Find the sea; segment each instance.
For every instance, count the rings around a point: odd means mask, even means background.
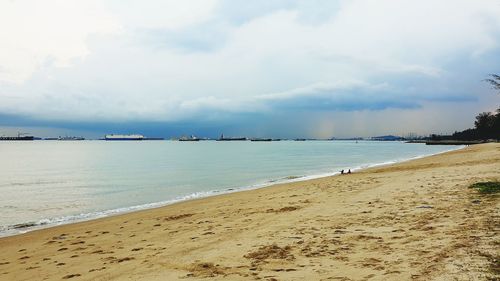
[[[354,171],[369,167],[394,163],[461,148],[457,146],[430,146],[389,141],[284,141],[262,142],[240,141],[201,141],[197,142],[161,141],[119,141],[115,142],[94,140],[79,141],[0,141],[0,236],[7,236],[51,226],[87,220],[144,209],[153,208],[191,199],[244,190],[260,188],[278,183],[304,180],[338,174],[341,169]]]

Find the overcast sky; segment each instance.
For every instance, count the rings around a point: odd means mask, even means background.
[[[483,80],[488,73],[500,73],[500,0],[309,0],[299,1],[261,0],[146,0],[19,1],[0,0],[0,135],[23,129],[41,135],[77,133],[94,136],[106,133],[140,133],[166,137],[184,134],[216,136],[221,133],[253,136],[286,137],[337,137],[416,133],[445,133],[472,127],[474,117],[478,112],[495,110],[500,103],[500,97]]]

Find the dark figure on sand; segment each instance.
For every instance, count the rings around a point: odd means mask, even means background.
[[[351,174],[351,170],[350,169],[346,172],[343,170],[340,171],[342,175],[347,174]]]

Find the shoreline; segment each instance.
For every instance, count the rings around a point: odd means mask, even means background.
[[[332,177],[340,175],[340,171],[339,172],[326,173],[297,176],[289,176],[275,180],[268,180],[263,183],[240,187],[230,188],[223,190],[211,190],[189,194],[168,200],[106,210],[51,218],[46,218],[33,222],[21,222],[17,224],[4,226],[6,228],[0,234],[0,238],[15,236],[39,230],[95,220],[117,216],[169,206],[185,202],[233,193],[249,191],[265,188],[270,188],[276,185],[307,181],[324,178]],[[349,168],[353,172],[357,172],[373,168],[388,166],[433,156],[463,149],[467,146],[456,146],[456,147],[440,152],[414,156],[414,157],[392,160],[379,163],[365,164]]]
[[[491,276],[491,257],[498,255],[499,220],[498,195],[480,195],[468,185],[482,181],[500,181],[500,144],[485,144],[396,164],[366,169],[349,175],[328,177],[299,182],[274,185],[270,187],[191,200],[163,207],[38,230],[18,235],[1,238],[0,277],[9,280],[266,280],[480,280]]]

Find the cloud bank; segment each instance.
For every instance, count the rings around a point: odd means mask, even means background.
[[[0,125],[6,125],[13,120],[25,120],[23,124],[63,125],[80,126],[85,123],[94,125],[159,123],[180,131],[207,128],[226,128],[235,132],[265,134],[289,130],[298,135],[321,136],[328,135],[363,135],[387,131],[428,133],[432,130],[449,131],[468,127],[477,112],[494,109],[499,100],[481,80],[489,73],[497,73],[500,59],[500,2],[493,0],[431,1],[427,0],[275,1],[204,0],[176,1],[104,1],[27,1],[4,1],[0,3],[0,98]],[[437,116],[434,124],[426,127],[418,123],[425,116]],[[396,113],[405,123],[390,123]]]

